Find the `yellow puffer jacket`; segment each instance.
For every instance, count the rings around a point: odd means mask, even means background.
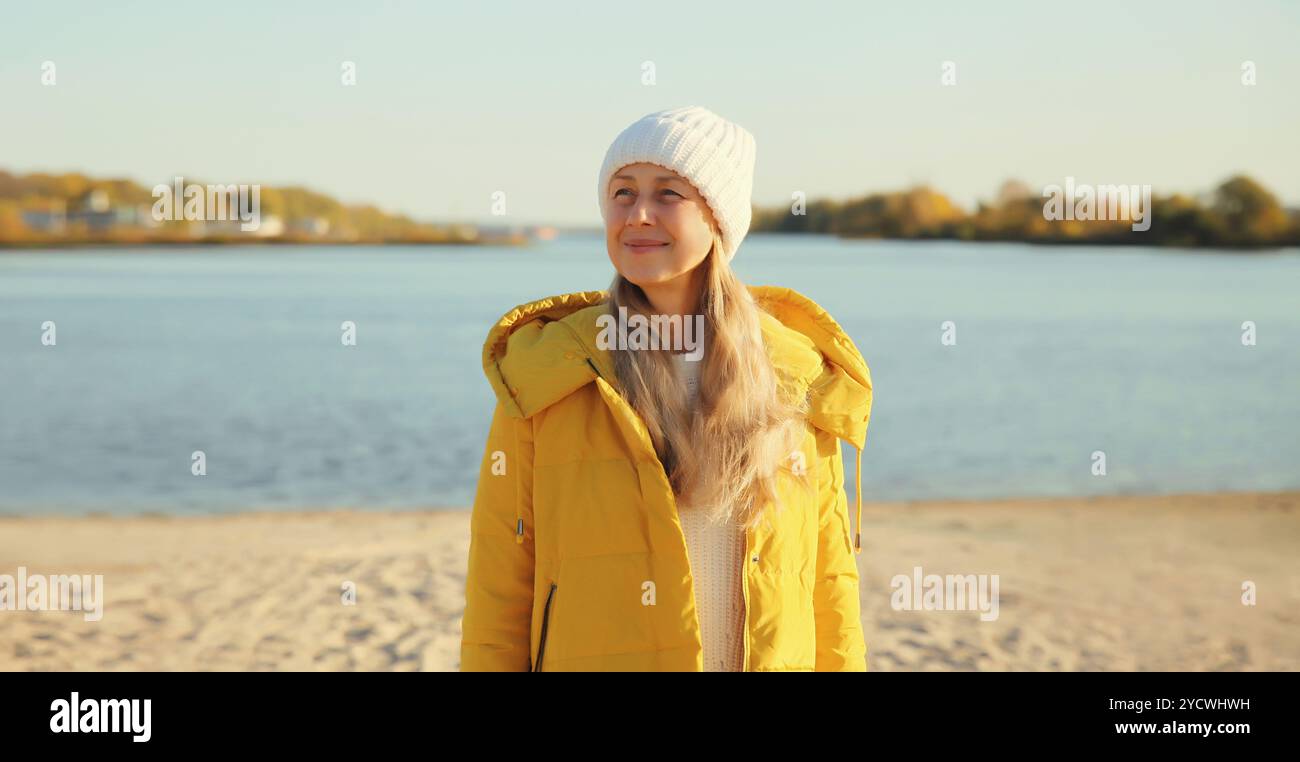
[[[462,671],[702,671],[703,657],[689,559],[671,487],[641,419],[619,395],[610,352],[597,348],[597,317],[607,311],[605,291],[589,291],[542,299],[510,310],[490,331],[484,349],[484,369],[498,398],[481,467],[472,516],[461,655]],[[861,461],[872,398],[868,366],[852,342],[833,319],[811,300],[787,288],[749,287],[761,308],[765,344],[782,385],[806,391],[811,407],[801,451],[778,476],[778,490],[788,509],[746,533],[742,588],[745,605],[744,668],[748,671],[866,671],[866,647],[860,618],[859,573],[861,502],[858,489],[857,538],[851,537],[839,438],[856,447],[859,488]],[[816,479],[817,493],[798,488],[789,471],[800,464]]]

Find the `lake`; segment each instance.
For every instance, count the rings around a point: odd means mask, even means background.
[[[528,248],[440,247],[239,247],[0,251],[0,514],[195,513],[314,507],[400,508],[469,506],[494,400],[480,364],[483,339],[496,318],[520,303],[563,292],[605,288],[613,275],[601,236],[569,235]],[[789,286],[816,300],[840,322],[864,354],[873,374],[874,405],[863,462],[865,500],[1300,489],[1300,251],[1240,253],[953,242],[841,241],[831,237],[752,234],[733,263],[746,282]],[[339,325],[356,322],[358,345],[342,346]],[[190,454],[206,452],[207,476],[191,475]],[[57,345],[42,346],[43,322],[56,323]],[[1241,343],[1245,320],[1256,324],[1256,346]],[[940,342],[945,320],[956,324],[956,345]],[[1105,452],[1107,474],[1093,475],[1093,451]]]

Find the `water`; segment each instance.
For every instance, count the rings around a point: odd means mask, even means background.
[[[606,287],[613,273],[599,236],[575,236],[532,248],[277,247],[0,252],[0,514],[165,512],[179,514],[270,508],[467,506],[471,502],[494,397],[481,370],[481,346],[489,326],[511,307],[541,296]],[[1300,252],[1245,254],[999,244],[869,242],[754,234],[734,262],[745,281],[794,287],[822,304],[849,332],[871,365],[875,397],[862,475],[866,500],[1300,489],[1300,309]],[[342,346],[339,325],[349,319],[358,325],[358,346]],[[57,347],[41,346],[42,322],[57,323]],[[191,475],[191,452],[206,452],[207,476]],[[1257,324],[1258,346],[1241,345],[1242,322]],[[942,322],[956,322],[957,345],[940,344]],[[1105,451],[1107,476],[1092,475],[1092,452]]]

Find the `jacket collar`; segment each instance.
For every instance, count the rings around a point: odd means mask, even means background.
[[[484,372],[509,416],[527,419],[599,377],[618,388],[611,353],[596,346],[600,328],[595,319],[607,312],[607,291],[601,290],[556,295],[524,304],[506,313],[490,330],[483,351]],[[821,306],[793,289],[769,286],[748,286],[751,293],[762,308],[761,326],[769,355],[781,384],[809,396],[811,423],[862,450],[871,404],[871,384],[868,366],[850,338]]]

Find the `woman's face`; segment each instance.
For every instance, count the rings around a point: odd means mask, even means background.
[[[625,166],[616,171],[609,184],[605,224],[609,257],[616,270],[629,281],[645,289],[660,290],[666,286],[688,284],[688,274],[703,261],[713,243],[713,216],[707,203],[691,183],[673,171],[651,163],[638,163]]]

